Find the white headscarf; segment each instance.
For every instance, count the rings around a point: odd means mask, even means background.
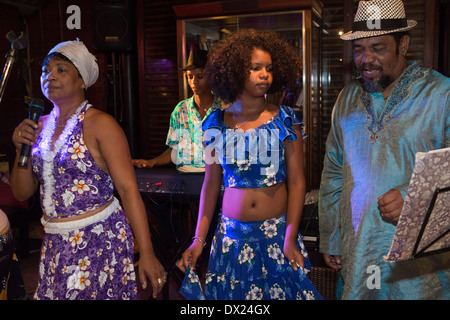
[[[87,88],[91,86],[95,83],[98,78],[99,72],[99,68],[95,56],[91,54],[83,43],[77,39],[78,40],[72,41],[68,41],[59,43],[53,48],[49,51],[48,55],[54,52],[60,53],[69,59],[78,70]]]

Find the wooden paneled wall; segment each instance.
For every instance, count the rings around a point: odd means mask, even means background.
[[[31,81],[24,80],[24,62],[17,62],[8,83],[6,95],[0,106],[0,154],[5,153],[13,156],[14,151],[11,141],[11,135],[14,128],[23,118],[26,105],[27,87],[33,96],[41,96],[39,81],[40,63],[50,48],[60,41],[72,40],[78,37],[88,46],[97,57],[100,68],[100,77],[96,84],[88,90],[88,98],[98,109],[105,110],[110,94],[108,72],[110,56],[107,52],[96,51],[93,38],[95,17],[93,0],[76,0],[82,14],[81,29],[69,30],[66,26],[67,14],[65,9],[74,2],[67,0],[27,1],[18,1],[30,3],[37,8],[32,12],[24,13],[15,5],[0,4],[0,39],[11,29],[18,33],[22,30],[29,32],[30,44],[28,51],[31,74]],[[139,64],[136,76],[139,89],[139,121],[131,125],[140,126],[140,157],[151,158],[166,149],[165,142],[170,114],[179,100],[177,50],[176,17],[172,6],[183,4],[213,2],[208,0],[136,0],[137,31],[136,29],[137,47],[136,58]],[[317,150],[323,150],[323,144],[329,129],[329,119],[332,106],[340,90],[352,77],[351,49],[338,38],[338,29],[349,30],[357,4],[357,0],[322,0],[324,7],[323,15],[325,28],[329,33],[322,36],[322,66],[327,77],[323,84],[323,109],[321,113],[321,132]],[[425,66],[437,68],[438,60],[436,47],[438,43],[438,5],[449,0],[404,0],[409,19],[418,20],[418,27],[411,32],[412,40],[408,58],[417,60]],[[0,57],[4,57],[10,46],[4,39],[0,44]],[[313,170],[320,170],[320,164]],[[23,52],[21,59],[27,54]]]
[[[169,123],[170,115],[176,105],[180,100],[178,83],[178,72],[181,67],[177,61],[177,39],[176,16],[172,6],[197,2],[190,0],[154,0],[150,1],[138,0],[138,19],[142,24],[142,28],[138,38],[138,47],[141,46],[139,72],[141,128],[141,157],[150,158],[158,155],[167,148],[165,144]],[[196,1],[200,2],[213,2],[211,1]]]
[[[11,1],[7,4],[0,3],[0,64],[2,69],[5,62],[4,57],[10,48],[11,44],[5,37],[6,33],[13,31],[18,36],[21,31],[28,35],[29,41],[27,48],[19,51],[7,84],[4,97],[0,105],[0,154],[6,154],[0,161],[13,162],[15,155],[15,150],[11,140],[12,133],[14,129],[26,115],[26,111],[30,98],[35,97],[44,98],[40,88],[41,63],[50,49],[59,42],[80,38],[97,58],[100,70],[100,78],[92,87],[87,90],[87,96],[90,102],[99,109],[103,110],[105,106],[106,89],[106,54],[94,50],[93,35],[93,26],[94,16],[92,0],[81,0],[75,1],[80,9],[81,22],[80,29],[68,29],[66,23],[70,15],[66,13],[68,6],[75,4],[69,0],[51,0],[47,1],[29,0],[27,1]],[[46,113],[50,111],[52,104],[47,100]]]
[[[168,1],[160,0],[146,1],[140,0],[143,25],[141,39],[144,49],[144,60],[140,68],[140,76],[142,157],[148,157],[155,156],[166,148],[164,144],[168,127],[169,116],[179,98],[176,93],[178,89],[177,78],[176,36],[175,17],[172,7],[174,5],[193,3],[196,1],[176,0]],[[323,145],[329,129],[329,120],[332,106],[340,90],[353,77],[351,43],[344,43],[339,39],[338,30],[346,31],[351,27],[358,0],[322,0],[324,7],[324,27],[330,34],[323,34],[322,58],[326,65],[322,64],[327,75],[326,81],[323,85],[324,105],[321,115],[321,137],[317,143],[322,145],[315,149],[323,151]],[[404,0],[408,18],[418,20],[418,26],[411,32],[412,40],[408,58],[417,60],[423,65],[430,67],[437,67],[435,52],[430,49],[437,44],[436,27],[428,21],[439,0]],[[316,170],[320,170],[322,165],[318,164]],[[197,1],[198,3],[211,1]]]

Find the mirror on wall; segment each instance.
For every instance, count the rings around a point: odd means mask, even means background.
[[[296,49],[300,57],[303,58],[304,54],[303,50],[304,46],[303,41],[303,11],[290,11],[288,12],[278,12],[274,13],[235,15],[182,20],[182,33],[180,51],[179,53],[181,61],[186,61],[190,51],[193,49],[211,50],[219,40],[240,29],[249,28],[253,28],[259,30],[265,30],[274,31],[278,33]],[[304,101],[303,84],[305,80],[304,74],[299,74],[297,88],[275,95],[271,95],[267,98],[274,103],[287,105],[294,109],[299,115],[301,119],[303,115]],[[186,99],[192,95],[185,77],[179,77],[184,82],[180,86],[180,94],[182,99]]]
[[[294,2],[289,0],[259,0],[252,6],[241,8],[228,6],[229,2],[221,1],[205,4],[196,4],[173,6],[177,16],[177,39],[179,74],[179,100],[188,98],[192,95],[182,70],[191,49],[198,48],[209,50],[221,39],[241,28],[250,28],[277,32],[296,49],[302,61],[303,67],[298,79],[296,88],[268,97],[269,101],[279,105],[283,104],[291,107],[305,124],[305,131],[307,138],[303,140],[304,152],[304,164],[306,176],[307,187],[312,188],[319,186],[325,136],[321,133],[322,99],[321,75],[322,19],[323,4],[318,0],[298,0]]]

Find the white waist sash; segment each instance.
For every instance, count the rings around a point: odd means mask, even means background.
[[[114,198],[113,202],[112,202],[105,208],[101,211],[91,216],[84,218],[76,220],[63,222],[55,222],[47,221],[41,216],[41,222],[43,226],[46,233],[53,234],[66,234],[74,230],[81,229],[87,226],[103,220],[109,217],[116,209],[120,207],[118,199]]]

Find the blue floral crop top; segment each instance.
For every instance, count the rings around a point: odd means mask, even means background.
[[[304,124],[300,121],[295,113],[290,107],[282,105],[277,114],[268,121],[255,129],[246,131],[228,128],[223,122],[224,110],[216,110],[205,119],[202,125],[204,133],[205,153],[210,155],[214,148],[216,152],[216,158],[220,163],[223,169],[224,187],[253,188],[271,186],[277,183],[286,182],[286,169],[284,153],[284,140],[293,141],[298,138],[293,126],[300,125],[303,138],[306,137],[303,131]]]

